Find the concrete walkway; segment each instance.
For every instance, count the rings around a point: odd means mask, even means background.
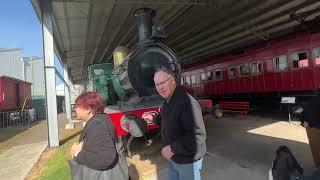
[[[242,167],[238,164],[234,162],[229,161],[229,160],[214,156],[209,155],[207,154],[204,158],[203,162],[202,177],[203,180],[212,180],[210,179],[224,180],[266,180],[267,173],[263,174],[248,168]],[[167,169],[163,169],[158,171],[158,176],[157,180],[166,180],[167,178]],[[153,180],[149,178],[148,180]]]
[[[45,142],[41,142],[29,144],[24,145],[16,146],[12,148],[0,155],[0,176],[2,180],[23,180],[27,175],[39,158],[41,154],[45,149],[47,146],[47,141],[43,141]]]
[[[0,148],[9,149],[0,155],[0,180],[21,180],[25,179],[32,168],[36,163],[42,153],[46,148],[48,144],[47,138],[48,139],[47,123],[44,119],[43,121],[36,122],[28,129],[20,133],[8,140],[0,143]],[[68,121],[67,120],[65,114],[58,114],[59,136],[60,136],[63,129]]]
[[[209,180],[213,179],[222,180],[267,180],[267,172],[263,172],[259,171],[252,167],[248,168],[249,167],[244,167],[239,164],[236,162],[220,157],[210,155],[206,154],[203,161],[202,178],[204,180]]]
[[[267,175],[268,175],[267,171],[262,173],[260,170],[254,168],[250,168],[242,166],[236,162],[217,156],[213,154],[207,153],[203,159],[203,164],[201,173],[203,180],[212,180],[210,179],[224,180],[267,180]],[[148,165],[141,168],[141,164],[138,169],[139,161],[134,168],[137,168],[137,174],[135,177],[131,166],[130,170],[130,174],[133,180],[167,180],[167,176],[168,170],[166,167],[167,161],[165,164],[159,165],[159,162],[155,163],[149,162]]]

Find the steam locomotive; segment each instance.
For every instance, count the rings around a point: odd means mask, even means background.
[[[105,112],[109,115],[115,125],[116,131],[119,136],[130,134],[129,145],[133,137],[142,137],[146,131],[159,128],[153,124],[148,124],[141,119],[142,113],[149,111],[158,111],[162,103],[162,99],[158,96],[154,86],[153,77],[156,69],[162,67],[169,69],[176,74],[176,79],[179,84],[180,78],[180,73],[181,69],[176,56],[170,48],[159,42],[164,37],[159,28],[154,28],[152,19],[156,14],[154,10],[146,8],[136,9],[134,13],[137,22],[139,33],[139,41],[137,45],[131,52],[127,54],[128,50],[123,47],[118,47],[114,52],[114,61],[113,66],[111,63],[99,64],[89,66],[89,78],[94,90],[98,91],[103,96],[106,106]]]

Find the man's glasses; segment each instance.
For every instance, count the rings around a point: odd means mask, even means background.
[[[169,80],[172,78],[170,77],[167,78],[167,79],[159,83],[155,84],[155,87],[159,87],[163,85]]]

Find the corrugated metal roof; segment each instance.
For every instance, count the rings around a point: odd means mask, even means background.
[[[74,81],[80,81],[87,78],[87,66],[90,64],[110,62],[112,58],[112,52],[116,46],[122,45],[132,49],[138,40],[138,32],[132,12],[136,9],[142,7],[147,7],[155,9],[157,14],[154,20],[156,24],[164,26],[165,32],[169,37],[163,42],[175,51],[182,65],[186,65],[203,60],[210,56],[221,54],[235,49],[242,48],[254,43],[263,42],[288,33],[299,30],[301,20],[310,21],[319,18],[320,10],[320,2],[317,0],[245,0],[241,1],[233,0],[217,0],[215,1],[207,0],[97,0],[53,0],[54,34],[55,42],[63,62],[68,64],[71,69],[71,76]],[[37,0],[31,0],[32,4],[38,15],[40,14],[39,6]]]

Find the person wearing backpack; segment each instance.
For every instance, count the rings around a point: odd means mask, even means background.
[[[118,140],[116,135],[114,126],[112,122],[104,112],[104,105],[100,94],[96,92],[87,92],[80,95],[76,100],[75,104],[77,117],[85,121],[86,124],[80,136],[79,142],[75,142],[70,149],[71,160],[69,160],[69,164],[71,171],[71,175],[73,180],[114,180],[114,179],[121,180],[129,180],[128,171],[128,166],[124,154],[123,147]]]
[[[307,175],[307,176],[304,175],[304,171],[303,169],[291,151],[287,146],[282,145],[281,147],[280,145],[276,151],[276,156],[272,163],[272,167],[269,171],[268,178],[268,180],[320,180],[320,169],[315,169],[312,173],[311,175]]]

